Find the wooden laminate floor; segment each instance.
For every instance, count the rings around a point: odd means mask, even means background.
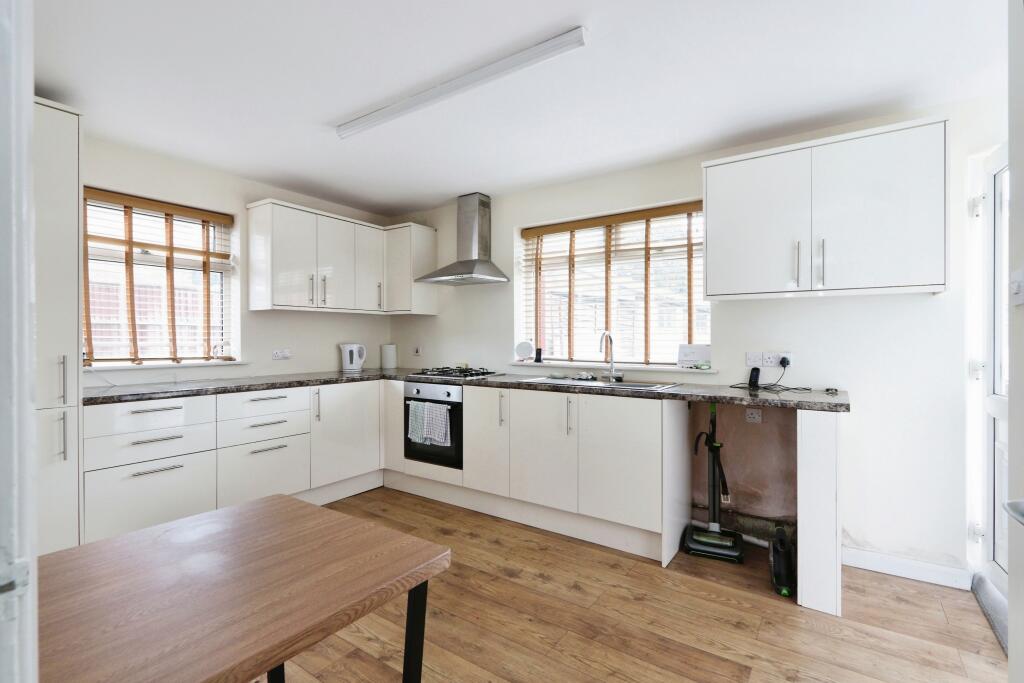
[[[645,559],[397,491],[380,488],[327,506],[346,513],[364,517],[453,548],[452,568],[430,583],[423,679],[430,681],[572,681],[583,680],[728,682],[831,681],[913,683],[1007,680],[1007,662],[971,593],[849,568],[844,569],[843,619],[797,607],[793,601],[775,596],[768,581],[765,551],[752,547],[747,563],[739,566],[681,555],[666,569]],[[401,680],[405,601],[404,595],[327,639],[285,665],[289,683]]]

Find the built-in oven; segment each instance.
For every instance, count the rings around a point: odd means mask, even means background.
[[[457,385],[411,382],[406,381],[404,385],[404,457],[407,459],[461,470],[463,466],[462,433],[462,387]],[[422,439],[418,440],[411,437],[410,428],[410,414],[414,403],[433,404],[441,406],[448,421],[448,445],[440,445],[433,443],[424,443]]]

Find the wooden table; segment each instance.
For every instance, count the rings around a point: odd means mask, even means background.
[[[376,524],[284,496],[274,496],[43,556],[39,560],[40,675],[42,681],[249,681],[268,671],[271,682],[284,680],[284,662],[403,592],[409,593],[403,680],[420,680],[428,580],[450,565],[450,549]]]

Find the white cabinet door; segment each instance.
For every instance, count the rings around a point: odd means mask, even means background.
[[[655,532],[661,532],[662,512],[661,498],[662,486],[662,436],[661,401],[651,399],[580,395],[579,401],[579,513]]]
[[[411,225],[400,228],[394,228],[385,232],[386,253],[385,298],[385,310],[407,312],[411,310],[412,300],[412,292],[411,251],[412,246],[411,233]]]
[[[318,395],[313,397],[314,404],[311,431],[311,484],[313,488],[339,481],[380,469],[380,386],[378,381],[369,381],[320,386],[317,390]]]
[[[217,458],[214,450],[153,461],[88,472],[84,475],[84,527],[83,542],[90,542],[215,509],[217,486]]]
[[[35,407],[44,408],[78,405],[78,369],[81,363],[79,321],[79,277],[81,258],[79,247],[79,218],[81,214],[79,170],[79,116],[36,103],[34,110],[33,171],[37,258],[36,279],[36,386]]]
[[[380,384],[382,397],[381,432],[382,464],[383,468],[398,471],[404,471],[405,464],[404,453],[405,430],[404,421],[404,382],[393,380],[382,380]]]
[[[708,296],[810,290],[811,220],[811,149],[803,149],[708,167],[705,172],[706,272],[706,292]]]
[[[325,308],[353,309],[355,304],[355,224],[334,218],[316,215],[317,235],[317,306]]]
[[[361,225],[355,225],[355,308],[361,310],[370,310],[379,311],[384,310],[385,231]]]
[[[845,289],[945,284],[945,123],[939,123],[843,141],[813,148],[813,229],[815,270],[812,283],[815,289]]]
[[[464,386],[463,391],[463,486],[507,497],[510,493],[509,468],[510,428],[510,413],[509,390],[493,388]]]
[[[43,554],[78,545],[79,536],[78,463],[78,434],[77,408],[59,408],[36,411],[37,429],[37,509],[38,553]]]
[[[222,508],[273,494],[291,494],[310,489],[310,434],[303,434],[283,438],[218,449],[216,453],[216,471],[217,507]]]
[[[315,305],[316,288],[315,284],[317,251],[316,240],[316,214],[275,204],[272,208],[272,276],[273,304],[277,306],[311,307]]]
[[[510,497],[571,512],[578,512],[578,482],[577,395],[552,392],[523,390],[510,390],[510,414],[515,416],[516,428],[511,430],[510,447]]]

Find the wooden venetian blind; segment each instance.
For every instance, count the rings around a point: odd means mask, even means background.
[[[544,357],[561,360],[605,361],[605,352],[597,347],[601,330],[609,329],[614,333],[616,361],[646,364],[670,364],[676,361],[678,343],[710,343],[710,308],[703,300],[703,252],[704,240],[702,203],[697,201],[524,229],[521,279],[523,326],[519,334],[544,350]]]
[[[84,363],[127,362],[138,364],[155,361],[210,360],[231,360],[231,276],[230,231],[234,220],[230,215],[87,187],[84,192],[83,221],[86,241],[83,296]]]

